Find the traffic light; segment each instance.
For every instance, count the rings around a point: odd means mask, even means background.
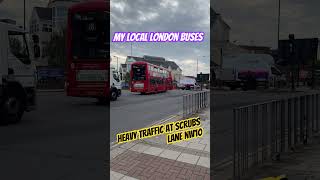
[[[294,34],[289,34],[289,47],[290,49],[289,50],[291,56],[294,52],[294,41],[295,37],[294,39]]]

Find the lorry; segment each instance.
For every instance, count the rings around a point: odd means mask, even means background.
[[[36,77],[35,75],[36,69],[30,58],[26,35],[26,31],[22,28],[16,25],[15,21],[11,20],[9,21],[2,19],[0,22],[0,88],[0,123],[15,123],[20,121],[25,111],[28,112],[35,109],[36,101]],[[35,57],[39,57],[39,53],[34,53]]]
[[[119,74],[117,70],[112,66],[111,65],[110,74],[110,97],[112,101],[118,100],[116,99],[121,96],[121,87],[122,89],[121,82],[119,76]]]
[[[240,87],[244,90],[255,89],[259,86],[263,86],[264,88],[268,88],[272,82],[274,82],[281,73],[274,64],[274,60],[272,56],[267,54],[248,54],[242,53],[244,54],[231,55],[227,55],[223,57],[223,63],[220,69],[215,70],[216,75],[216,79],[220,81],[223,85],[228,87],[232,90]]]
[[[182,76],[178,84],[178,87],[183,90],[189,90],[193,89],[196,83],[196,79],[191,77],[183,76]]]

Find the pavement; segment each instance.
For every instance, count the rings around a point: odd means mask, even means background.
[[[210,109],[207,108],[195,116],[199,115],[201,119],[201,125],[204,129],[204,133],[203,137],[168,145],[165,141],[165,136],[158,136],[142,140],[135,141],[111,147],[110,158],[111,159],[110,166],[110,180],[124,180],[129,179],[133,180],[138,179],[142,180],[145,179],[197,179],[210,180]],[[167,122],[175,121],[183,119],[179,116],[176,117]],[[165,121],[162,121],[156,124],[163,124]]]
[[[286,175],[289,180],[320,180],[320,138],[319,134],[313,138],[313,142],[307,145],[296,148],[294,152],[289,153],[281,155],[280,161],[270,162],[258,167],[258,168],[252,170],[249,174],[245,180],[252,180],[264,178],[272,176]]]

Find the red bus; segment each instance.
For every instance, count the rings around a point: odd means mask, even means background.
[[[130,88],[131,92],[139,92],[143,94],[147,93],[151,93],[164,92],[168,90],[172,90],[173,88],[173,81],[172,76],[170,71],[162,67],[145,62],[141,61],[136,62],[132,63],[131,67],[130,78]]]
[[[105,0],[97,0],[93,1],[89,1],[77,4],[69,8],[68,13],[67,36],[67,75],[65,87],[68,96],[83,97],[92,97],[104,102],[108,100],[109,94],[112,100],[119,96],[119,91],[115,88],[110,88],[110,56],[109,52],[110,32],[110,11],[109,2]]]

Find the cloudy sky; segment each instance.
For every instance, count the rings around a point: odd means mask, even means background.
[[[132,56],[139,56],[148,55],[165,57],[166,59],[174,61],[181,67],[185,75],[196,75],[196,61],[198,57],[199,72],[209,73],[209,51],[210,45],[209,41],[210,31],[209,0],[126,0],[111,0],[111,37],[115,31],[145,31],[143,32],[154,31],[177,32],[177,31],[200,32],[205,32],[204,41],[195,43],[132,43]],[[15,19],[19,25],[23,25],[23,0],[0,0],[0,18],[8,18]],[[131,55],[131,43],[112,43],[111,48],[112,56],[119,56],[119,64],[125,61],[126,56]],[[34,6],[46,7],[48,0],[26,0],[26,23],[27,29],[32,9]],[[116,63],[116,60],[111,63]]]
[[[132,55],[140,57],[144,55],[159,56],[176,62],[181,67],[184,75],[196,75],[196,61],[199,60],[198,66],[199,72],[209,73],[209,52],[210,44],[209,40],[210,22],[209,0],[133,0],[111,0],[111,38],[114,32],[153,32],[157,31],[166,32],[175,32],[182,31],[193,32],[205,32],[204,41],[195,43],[163,43],[165,42],[157,43],[136,42],[132,43]],[[119,57],[119,64],[124,62],[126,57],[131,54],[131,45],[129,42],[123,43],[111,43],[111,51],[112,57],[115,56]]]
[[[237,44],[260,45],[264,46],[277,47],[277,27],[278,5],[278,0],[211,0],[212,5],[216,12],[221,14],[225,20],[231,27],[231,41],[237,40]],[[320,0],[281,0],[281,16],[280,35],[280,39],[287,39],[289,33],[294,33],[296,38],[308,38],[319,37],[320,29],[320,25],[319,21],[320,13],[319,9],[320,5]]]

